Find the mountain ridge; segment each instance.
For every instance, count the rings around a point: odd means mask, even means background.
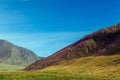
[[[2,63],[12,65],[22,66],[26,66],[34,62],[39,59],[37,55],[32,51],[22,47],[14,45],[14,44],[9,42],[5,40],[0,40],[0,64],[4,64]]]
[[[45,68],[49,66],[60,64],[61,61],[67,60],[71,60],[75,58],[77,58],[91,56],[93,55],[94,56],[109,55],[120,54],[120,44],[118,44],[120,41],[120,24],[118,24],[116,25],[110,26],[110,27],[99,30],[91,34],[87,35],[81,39],[74,43],[64,48],[50,56],[44,59],[36,61],[36,62],[25,68],[25,70],[37,70]]]

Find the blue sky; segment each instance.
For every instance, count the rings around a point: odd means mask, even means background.
[[[64,47],[78,40],[84,36],[85,35],[100,29],[120,22],[120,0],[70,0],[0,0],[0,39],[4,39],[9,41],[17,45],[30,49],[35,52],[38,56],[48,56],[59,50]]]

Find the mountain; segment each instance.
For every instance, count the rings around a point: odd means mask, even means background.
[[[29,66],[24,69],[27,70],[37,70],[45,68],[49,66],[57,65],[61,63],[61,62],[65,60],[69,61],[73,59],[78,58],[90,56],[99,56],[106,55],[104,56],[109,55],[120,54],[120,24],[118,24],[116,25],[110,26],[110,27],[99,30],[91,34],[87,35],[78,41],[66,47],[50,56],[41,60],[39,60]]]
[[[29,50],[15,45],[5,40],[0,40],[0,64],[17,65],[15,66],[27,66],[39,59],[37,55],[33,52]]]

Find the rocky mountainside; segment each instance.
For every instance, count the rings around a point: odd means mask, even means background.
[[[76,42],[66,47],[50,56],[44,59],[40,60],[37,61],[26,68],[25,70],[36,70],[45,68],[52,65],[56,65],[61,63],[62,61],[66,60],[70,61],[68,60],[71,60],[75,58],[79,58],[81,57],[92,56],[90,55],[94,56],[109,55],[120,54],[120,24],[116,24],[118,25],[114,25],[104,29],[99,30],[91,34],[87,35],[83,38]]]
[[[15,65],[22,66],[26,66],[34,62],[39,59],[37,55],[33,52],[29,50],[15,45],[5,40],[0,40],[0,64],[4,64],[2,63],[6,64]]]

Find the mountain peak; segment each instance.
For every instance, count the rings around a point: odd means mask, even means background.
[[[5,40],[2,40],[1,38],[0,43],[0,63],[8,64],[13,65],[26,66],[34,62],[39,59],[37,55],[33,52],[25,48],[17,46]]]
[[[8,44],[13,46],[14,44],[11,43],[6,40],[4,40],[0,39],[0,46],[7,45],[8,45]]]
[[[0,43],[4,43],[9,41],[3,40],[1,38]]]

